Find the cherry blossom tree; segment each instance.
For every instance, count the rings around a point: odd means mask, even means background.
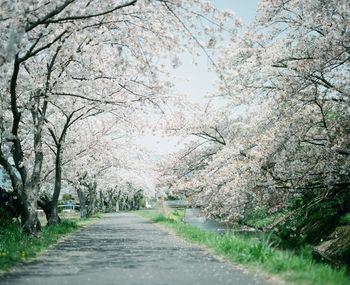
[[[225,143],[217,149],[210,159],[204,160],[201,153],[210,151],[210,146],[192,156],[185,150],[169,163],[172,171],[166,172],[167,184],[177,191],[183,191],[196,197],[209,215],[233,222],[257,208],[266,207],[271,212],[284,210],[290,212],[281,220],[277,220],[273,226],[288,228],[281,236],[294,242],[317,242],[334,228],[337,223],[330,223],[349,210],[349,102],[348,93],[349,44],[348,39],[350,7],[348,1],[300,1],[264,0],[260,2],[257,21],[245,32],[234,35],[233,40],[223,51],[220,67],[223,82],[219,94],[230,102],[225,114],[232,125],[241,124],[230,129],[229,133],[237,128],[235,135],[223,135]],[[235,123],[233,115],[243,106],[249,107],[242,121]],[[217,139],[216,133],[208,133],[206,119],[201,125],[206,134]],[[323,209],[329,210],[322,220],[318,218]],[[190,128],[199,130],[194,117],[195,123]],[[203,135],[203,131],[192,131]]]
[[[275,193],[286,190],[295,195],[328,199],[341,196],[347,191],[348,155],[349,144],[347,131],[348,103],[347,83],[349,79],[345,72],[349,63],[348,58],[349,50],[345,34],[349,24],[345,19],[348,17],[349,7],[346,1],[335,2],[309,1],[302,3],[298,1],[261,1],[260,14],[256,24],[239,45],[235,43],[226,51],[232,55],[232,59],[226,69],[230,86],[230,95],[238,105],[249,101],[267,105],[268,116],[261,116],[261,134],[268,134],[273,140],[262,141],[266,146],[261,163],[265,178],[270,184]],[[312,198],[310,204],[315,203]]]
[[[0,48],[1,88],[4,95],[1,103],[4,116],[1,121],[4,127],[5,139],[1,141],[0,163],[10,175],[13,187],[21,199],[22,211],[21,219],[23,228],[28,232],[35,233],[37,221],[35,210],[43,158],[42,149],[42,129],[45,122],[47,106],[53,100],[52,96],[84,99],[91,102],[104,102],[113,101],[115,92],[125,91],[121,102],[128,104],[134,100],[153,101],[149,94],[156,96],[161,94],[162,85],[158,83],[157,73],[161,65],[155,64],[164,50],[169,50],[174,62],[178,61],[178,54],[185,49],[190,49],[193,42],[203,48],[205,44],[199,40],[199,33],[191,32],[195,27],[189,25],[194,15],[200,21],[211,23],[210,28],[205,29],[204,42],[208,39],[207,35],[214,31],[222,30],[225,18],[207,2],[187,1],[141,1],[135,0],[115,2],[107,1],[101,2],[64,0],[52,3],[40,1],[18,2],[3,1],[1,5],[0,26],[3,44]],[[86,70],[88,66],[94,66],[98,69],[102,62],[111,68],[102,68],[100,72],[92,74],[82,74],[82,70]],[[119,65],[124,71],[121,77],[112,73]],[[34,140],[25,126],[34,125]],[[104,54],[104,60],[96,63],[96,55]],[[117,90],[110,93],[112,85],[117,86]],[[186,42],[181,34],[185,34],[190,41]],[[32,147],[24,149],[24,144]],[[75,79],[75,84],[69,79]],[[158,91],[153,87],[158,85]],[[32,118],[28,117],[32,111]],[[24,140],[25,134],[28,139]]]
[[[34,84],[29,84],[31,74],[26,67],[26,63],[33,59],[35,61],[39,55],[49,51],[57,43],[69,36],[68,28],[62,31],[60,26],[51,29],[52,25],[48,28],[48,21],[52,19],[61,12],[74,1],[64,1],[57,6],[49,5],[42,5],[45,3],[28,3],[21,6],[20,3],[12,3],[6,2],[2,3],[3,13],[2,26],[5,36],[9,35],[5,32],[12,29],[8,41],[8,46],[4,49],[3,62],[9,62],[9,64],[13,64],[12,73],[9,77],[9,88],[2,89],[5,94],[9,93],[9,107],[12,118],[10,133],[2,143],[9,141],[12,145],[7,149],[11,150],[7,154],[5,145],[5,154],[1,148],[0,156],[2,165],[10,176],[14,190],[20,198],[21,204],[21,219],[24,230],[30,233],[35,233],[38,223],[36,216],[36,196],[40,175],[42,161],[41,138],[42,125],[44,120],[47,104],[47,95],[51,71],[55,55],[48,66],[48,70],[46,78],[46,87],[41,91],[39,86],[30,87]],[[23,150],[23,145],[20,138],[20,129],[22,117],[22,104],[28,104],[33,116],[33,124],[35,125],[33,149],[34,149],[34,164],[30,166],[25,162],[26,156]],[[34,99],[43,96],[43,113],[38,117],[38,107],[34,105],[40,104],[40,99]],[[18,94],[31,93],[29,100],[27,96],[18,97]],[[68,20],[67,16],[57,20],[57,23]],[[14,165],[7,159],[10,153]],[[33,171],[30,178],[27,176],[32,167]],[[87,16],[96,16],[90,12]],[[27,81],[20,82],[21,77]],[[124,8],[124,4],[116,9]],[[59,48],[53,50],[57,54]],[[8,66],[1,66],[6,70]],[[4,79],[6,84],[6,73]],[[16,35],[11,37],[11,33]],[[34,100],[34,104],[30,103]],[[85,18],[86,15],[81,15]]]

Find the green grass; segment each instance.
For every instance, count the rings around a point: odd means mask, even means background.
[[[204,245],[213,250],[219,255],[235,263],[243,264],[249,268],[262,271],[277,276],[285,281],[297,284],[334,285],[345,285],[350,284],[350,279],[345,270],[346,269],[335,269],[328,265],[313,262],[311,255],[311,250],[307,248],[301,251],[297,254],[291,252],[278,250],[273,247],[268,241],[261,241],[251,238],[239,236],[229,232],[224,234],[220,234],[212,232],[206,232],[191,225],[185,224],[181,221],[181,213],[174,213],[167,218],[156,211],[149,210],[136,212],[140,215],[174,230],[177,235],[191,242]]]
[[[273,213],[268,213],[266,209],[259,209],[247,215],[246,216],[241,222],[243,224],[254,228],[261,229],[265,228],[269,226],[275,222],[275,221],[283,216],[283,213],[279,212]]]
[[[350,213],[348,213],[344,215],[340,218],[340,223],[343,225],[350,225]]]
[[[31,237],[22,232],[20,225],[17,221],[5,227],[0,229],[0,271],[5,271],[19,263],[28,260],[57,242],[61,238],[98,219],[95,217],[90,219],[82,220],[75,218],[67,220],[62,220],[61,224],[48,226],[44,227],[38,238]]]

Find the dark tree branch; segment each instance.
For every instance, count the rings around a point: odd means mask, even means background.
[[[23,57],[19,58],[18,59],[19,63],[21,63],[36,55],[42,51],[49,48],[55,43],[61,39],[68,31],[64,31],[59,35],[54,39],[54,40],[47,44],[33,51],[34,50],[29,50]]]
[[[76,0],[66,0],[62,5],[57,7],[52,11],[42,18],[33,23],[28,23],[26,27],[25,28],[25,32],[28,32],[32,30],[39,25],[46,24],[48,19],[49,19],[57,15],[62,12],[65,8],[75,1]]]
[[[134,0],[127,3],[120,5],[117,6],[111,9],[101,12],[93,14],[87,15],[79,15],[69,16],[57,19],[53,19],[49,20],[51,18],[50,17],[46,19],[43,23],[47,24],[52,23],[56,23],[68,21],[81,20],[85,20],[102,16],[112,13],[123,8],[125,8],[129,6],[134,6],[138,0]]]
[[[16,167],[20,174],[22,180],[23,186],[25,182],[27,175],[26,171],[23,165],[23,152],[21,144],[18,135],[19,126],[21,118],[21,114],[18,109],[17,102],[17,94],[16,90],[17,86],[17,81],[20,68],[20,63],[19,58],[17,53],[14,62],[14,66],[13,70],[10,84],[11,106],[11,110],[13,118],[12,127],[12,133],[13,137],[12,139],[13,145],[11,150]]]

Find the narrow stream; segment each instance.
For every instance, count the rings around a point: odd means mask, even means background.
[[[264,239],[268,234],[249,227],[245,226],[238,226],[233,228],[223,224],[217,221],[205,218],[202,214],[200,209],[194,208],[187,208],[185,216],[185,222],[206,231],[224,233],[229,231],[241,235],[255,238]]]
[[[195,226],[203,230],[207,231],[220,232],[224,232],[228,230],[229,230],[229,228],[222,224],[218,222],[213,220],[207,219],[202,215],[200,209],[194,208],[190,208],[186,209],[185,219],[185,223],[187,223]]]

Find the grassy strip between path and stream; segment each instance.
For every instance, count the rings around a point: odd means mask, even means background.
[[[182,222],[184,214],[184,210],[178,210],[174,211],[166,217],[156,210],[143,210],[136,213],[155,222],[174,230],[177,235],[187,240],[207,247],[213,250],[217,254],[237,264],[245,265],[246,267],[268,273],[286,281],[296,284],[335,285],[345,285],[350,284],[350,278],[347,274],[345,269],[335,269],[328,265],[319,263],[312,260],[311,251],[306,249],[297,254],[287,251],[278,250],[271,244],[267,241],[261,241],[257,239],[240,236],[229,232],[223,234],[212,232],[207,232],[196,227]]]
[[[0,228],[0,273],[8,270],[12,267],[33,257],[55,244],[62,238],[97,220],[98,216],[82,220],[78,218],[63,219],[61,223],[56,225],[45,226],[39,234],[39,236],[34,238],[29,236],[22,232],[19,222],[14,222],[7,226]]]

